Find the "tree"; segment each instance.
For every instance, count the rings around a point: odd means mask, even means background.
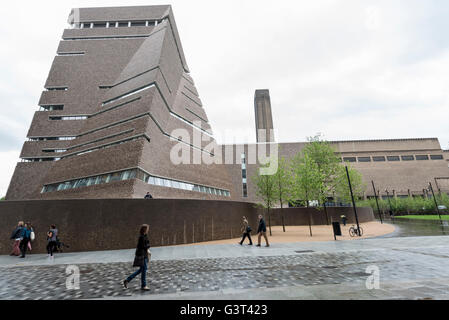
[[[309,137],[308,140],[309,143],[304,147],[303,152],[311,157],[316,164],[323,180],[319,192],[320,193],[317,199],[320,205],[323,205],[325,211],[327,223],[329,224],[329,220],[326,205],[327,199],[329,195],[335,193],[336,183],[336,179],[339,171],[340,163],[340,159],[336,154],[336,152],[329,142],[321,140],[321,135],[317,135],[314,137]]]
[[[304,152],[302,152],[293,157],[291,164],[291,169],[293,178],[291,188],[291,200],[300,202],[307,207],[310,207],[311,201],[319,201],[323,187],[323,176],[320,171],[317,164],[309,154]],[[310,234],[312,237],[312,231],[311,227],[310,214],[309,217],[309,224]]]
[[[278,169],[276,173],[273,177],[275,182],[275,187],[276,199],[279,203],[282,210],[284,202],[288,200],[290,191],[291,179],[289,172],[288,164],[284,157],[280,157],[278,163]],[[282,219],[283,230],[285,233],[285,225],[283,212],[281,209]]]
[[[351,195],[346,172],[345,166],[339,166],[337,175],[336,180],[336,186],[335,184],[336,193],[340,199],[344,202],[351,203]],[[349,175],[351,182],[352,190],[355,198],[357,199],[363,198],[366,187],[363,181],[362,176],[357,170],[353,168],[347,163]]]
[[[5,196],[1,198],[0,197],[0,201],[4,201],[5,200]]]
[[[274,175],[261,175],[259,170],[257,170],[257,174],[252,177],[253,182],[256,187],[256,197],[260,200],[259,205],[267,209],[267,213],[269,220],[269,224],[270,236],[272,235],[271,228],[271,219],[270,210],[277,201],[276,182]],[[268,164],[261,166],[263,168],[267,168],[271,167],[269,162]]]

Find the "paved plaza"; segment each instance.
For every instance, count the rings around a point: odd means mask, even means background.
[[[140,277],[136,278],[127,290],[122,287],[121,281],[135,269],[131,267],[134,250],[56,254],[54,262],[50,263],[45,255],[30,255],[25,259],[0,255],[0,299],[293,299],[449,299],[449,278],[446,273],[449,263],[449,236],[421,236],[416,237],[388,237],[355,241],[320,242],[275,244],[268,248],[243,246],[237,244],[163,247],[151,249],[153,254],[148,278],[151,291],[142,293],[139,289]],[[80,271],[80,290],[70,290],[66,289],[66,267],[76,265]],[[365,272],[374,268],[379,270],[380,289],[367,289],[366,282],[374,276]]]

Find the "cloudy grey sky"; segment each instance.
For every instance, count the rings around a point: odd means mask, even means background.
[[[449,148],[448,112],[449,100],[449,18],[449,2],[445,0],[317,0],[313,1],[283,0],[255,0],[87,1],[40,1],[9,2],[3,5],[0,26],[1,47],[0,54],[0,196],[5,194],[40,96],[71,8],[75,7],[172,4],[187,60],[212,126],[219,142],[225,141],[226,129],[238,134],[240,140],[255,141],[253,99],[255,89],[270,89],[277,140],[282,142],[301,141],[319,132],[330,140],[432,137],[438,137],[443,148]]]

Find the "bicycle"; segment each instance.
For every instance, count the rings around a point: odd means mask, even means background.
[[[362,227],[359,227],[360,233],[359,235],[359,232],[356,226],[354,225],[349,229],[349,233],[351,237],[359,236],[360,238],[363,234],[363,230]]]

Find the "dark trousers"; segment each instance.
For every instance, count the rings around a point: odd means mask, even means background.
[[[56,245],[56,242],[54,241],[49,241],[46,248],[47,249],[47,253],[51,255],[52,257],[53,255],[53,251]]]
[[[243,233],[243,237],[240,243],[243,244],[243,243],[246,238],[247,237],[248,237],[249,243],[251,246],[252,244],[252,240],[250,234],[251,233],[245,232],[247,233]]]
[[[26,257],[25,256],[27,250],[28,244],[28,242],[31,240],[27,238],[23,238],[25,239],[22,239],[19,246],[20,248],[20,250],[22,257]]]
[[[134,279],[137,275],[141,274],[141,288],[147,287],[145,286],[147,285],[146,278],[146,274],[148,267],[149,260],[150,259],[146,258],[144,260],[144,265],[140,267],[137,271],[130,275],[126,280],[129,282]]]

